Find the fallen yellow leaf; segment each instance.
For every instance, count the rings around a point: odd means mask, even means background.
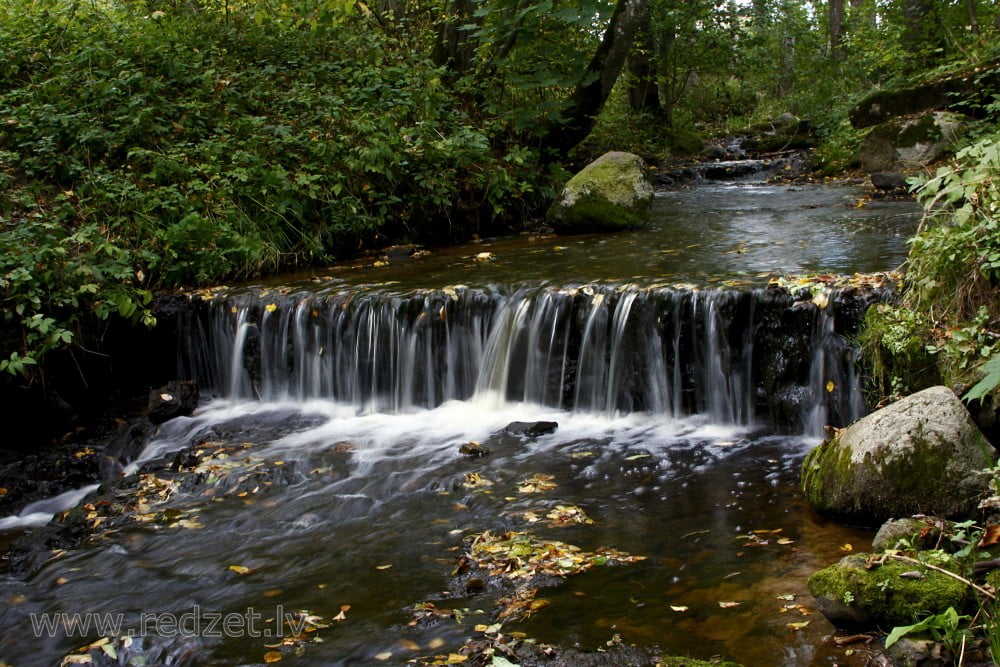
[[[251,572],[250,568],[240,565],[230,565],[227,569],[241,575],[245,575]]]
[[[282,660],[282,656],[280,652],[274,651],[270,651],[264,654],[264,663],[272,663],[277,662]]]

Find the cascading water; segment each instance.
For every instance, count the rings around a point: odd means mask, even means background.
[[[497,406],[514,401],[611,416],[636,412],[673,417],[701,413],[716,423],[746,425],[774,410],[773,391],[798,388],[802,425],[816,433],[829,421],[840,426],[863,413],[852,354],[834,327],[837,307],[821,308],[779,290],[684,290],[638,287],[627,284],[505,289],[450,288],[406,294],[299,291],[286,294],[248,290],[216,295],[187,314],[180,337],[185,343],[186,372],[217,393],[230,399],[327,399],[350,404],[360,411],[394,413],[434,407],[451,400],[492,400]],[[807,353],[799,360],[785,358],[783,376],[776,376],[770,366],[791,335]],[[801,311],[789,333],[786,311]]]
[[[290,287],[211,290],[159,318],[176,324],[180,378],[197,378],[204,398],[195,413],[155,426],[140,423],[120,445],[87,443],[69,457],[101,456],[111,474],[97,492],[85,487],[0,518],[0,538],[17,542],[0,569],[0,658],[17,665],[56,665],[86,645],[95,664],[245,665],[282,659],[337,666],[492,661],[469,652],[489,634],[555,645],[560,664],[638,664],[614,646],[655,656],[726,657],[749,665],[864,664],[827,640],[833,630],[812,603],[804,582],[816,568],[841,558],[844,543],[861,545],[870,533],[817,520],[799,491],[799,466],[825,424],[842,425],[863,413],[850,338],[878,288],[818,289],[825,284],[865,284],[864,278],[751,289],[768,275],[866,273],[898,265],[905,255],[904,233],[920,214],[891,201],[852,207],[854,191],[831,188],[719,185],[662,194],[647,230],[594,237],[503,239],[468,248],[441,249],[408,263],[329,270],[330,276]],[[555,541],[568,561],[607,545],[648,559],[538,582],[527,619],[504,616],[517,591],[482,570],[460,577],[455,558],[482,536],[509,531]],[[257,613],[264,624],[222,636],[207,633],[208,614],[249,622]],[[311,633],[257,634],[288,614],[316,621]],[[79,636],[65,622],[97,613],[118,629]],[[576,645],[595,653],[577,661],[563,649]],[[588,522],[558,523],[552,516],[590,517]],[[533,432],[513,422],[549,425]],[[475,261],[487,246],[494,261]]]

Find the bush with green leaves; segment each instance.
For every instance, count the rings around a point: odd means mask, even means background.
[[[262,15],[251,10],[140,13],[123,6],[65,0],[12,0],[0,8],[0,304],[2,311],[0,370],[21,374],[52,348],[78,341],[82,324],[115,316],[149,321],[150,292],[163,287],[240,279],[353,254],[361,247],[404,240],[449,240],[521,218],[522,210],[536,206],[535,154],[514,144],[493,148],[491,119],[469,108],[442,81],[443,72],[406,44],[372,28],[358,12]]]
[[[898,373],[913,390],[919,388],[918,371],[926,371],[928,355],[933,355],[934,373],[940,383],[968,385],[979,381],[965,398],[981,400],[1000,384],[1000,369],[996,360],[1000,352],[1000,169],[1000,134],[993,131],[958,152],[953,163],[939,168],[933,177],[918,183],[917,196],[926,209],[919,231],[912,239],[906,270],[906,289],[900,304],[892,308],[882,307],[870,315],[864,336],[869,358],[876,360],[877,377],[882,367],[911,368],[909,373]],[[917,360],[919,368],[914,369],[912,361]]]

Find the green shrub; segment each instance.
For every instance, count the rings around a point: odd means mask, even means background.
[[[332,2],[319,14],[260,14],[257,9],[139,14],[124,7],[56,0],[12,0],[0,8],[0,301],[4,308],[0,370],[20,373],[54,347],[72,342],[84,321],[115,316],[144,319],[151,289],[240,279],[353,254],[362,246],[403,240],[448,240],[478,232],[481,225],[514,220],[538,204],[535,152],[509,143],[496,150],[490,134],[504,130],[442,84],[443,73],[408,45],[366,25],[366,18]]]

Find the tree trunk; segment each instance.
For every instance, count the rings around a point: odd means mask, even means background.
[[[829,29],[830,53],[832,58],[839,61],[844,59],[844,47],[843,40],[844,36],[843,32],[844,28],[844,0],[829,0]]]
[[[448,14],[450,18],[441,20],[437,27],[437,34],[435,44],[431,54],[431,58],[434,64],[440,67],[446,67],[454,74],[466,73],[470,70],[474,60],[475,50],[475,45],[468,37],[470,33],[460,28],[465,25],[478,23],[478,19],[473,15],[476,8],[474,0],[451,0],[448,5]]]
[[[977,36],[981,35],[981,29],[979,23],[975,4],[975,0],[965,0],[965,1],[970,23],[970,29],[972,33]]]
[[[560,122],[550,122],[543,128],[541,143],[543,159],[550,160],[563,157],[589,134],[621,71],[647,6],[647,0],[618,0],[608,27],[596,51],[569,99]]]
[[[648,10],[642,18],[642,24],[636,33],[633,47],[627,58],[626,66],[630,75],[628,94],[629,105],[632,111],[638,113],[648,113],[657,117],[662,115],[663,109],[660,100],[660,92],[657,80],[657,74],[653,56],[654,45],[650,32],[650,18]]]
[[[902,38],[902,45],[905,50],[914,57],[910,60],[910,70],[912,71],[926,66],[934,59],[933,54],[935,47],[941,46],[940,36],[934,28],[931,0],[903,0],[902,9],[904,22]]]
[[[873,29],[877,28],[877,9],[873,0],[849,0],[851,11],[851,23],[863,22]]]

